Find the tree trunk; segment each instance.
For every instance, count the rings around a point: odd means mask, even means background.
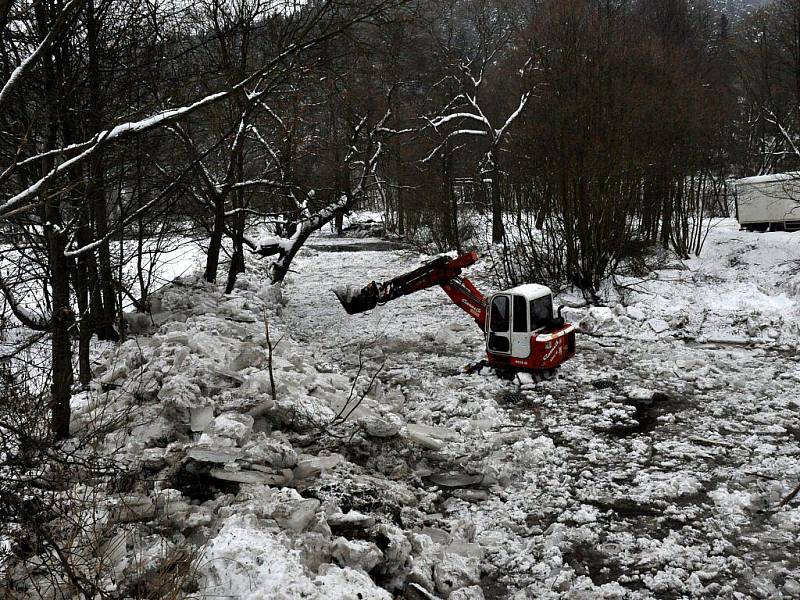
[[[78,358],[79,370],[79,380],[82,386],[87,387],[92,377],[90,363],[90,344],[95,328],[92,316],[92,295],[89,282],[97,282],[96,266],[93,252],[85,252],[73,261],[71,270],[79,314],[79,354]],[[88,207],[84,205],[81,209],[81,215],[76,239],[81,247],[91,242],[90,235],[89,212]]]
[[[343,213],[338,213],[334,220],[334,227],[337,235],[342,235],[343,231]]]
[[[233,236],[232,242],[233,244],[233,251],[230,265],[229,267],[225,293],[229,294],[233,291],[238,274],[245,272],[244,251],[244,217],[243,213],[239,213],[234,219]]]
[[[445,199],[443,215],[445,224],[445,233],[446,239],[451,248],[456,249],[460,254],[460,242],[458,234],[458,211],[456,199],[453,189],[452,164],[452,153],[446,143],[442,151],[442,175]]]
[[[214,223],[209,243],[204,277],[207,282],[215,282],[216,280],[223,237],[225,221],[225,206],[224,197],[218,195],[214,200]]]
[[[98,152],[93,160],[88,163],[89,173],[86,197],[90,201],[94,215],[96,239],[103,239],[98,248],[99,264],[99,289],[102,296],[101,314],[94,314],[97,333],[100,339],[117,341],[119,337],[113,326],[116,316],[116,300],[114,291],[109,242],[105,238],[108,233],[108,222],[104,172],[102,153]],[[94,0],[87,0],[86,6],[89,98],[89,116],[92,133],[102,130],[103,100],[101,94],[102,79],[99,71],[98,40],[99,21],[95,11]]]
[[[404,195],[405,191],[404,187],[400,185],[397,192],[397,231],[398,235],[403,236],[405,235],[405,224]]]
[[[74,315],[70,306],[69,265],[64,253],[67,241],[63,233],[53,228],[48,228],[50,269],[53,298],[52,329],[52,366],[51,405],[51,429],[55,439],[66,439],[69,435],[71,387],[73,382],[72,355],[70,329],[74,322]],[[56,207],[50,207],[48,213],[58,212]]]
[[[65,439],[69,434],[71,387],[73,379],[70,331],[74,318],[70,304],[69,262],[64,253],[68,240],[62,226],[60,207],[63,194],[44,186],[40,194],[40,215],[47,244],[49,292],[45,284],[45,296],[50,300],[51,314],[51,346],[52,380],[50,388],[51,433],[56,440]],[[55,67],[58,62],[52,52],[43,61],[43,68],[47,89],[43,132],[45,140],[43,151],[49,151],[56,147],[58,138],[58,95],[59,81]],[[34,11],[39,35],[44,39],[49,29],[47,7],[44,3],[34,3]],[[40,162],[42,178],[54,168],[54,159],[48,158]]]
[[[497,162],[497,157],[493,152],[490,157],[491,163],[491,169],[490,173],[491,183],[492,224],[492,243],[502,243],[504,236],[504,232],[502,203],[500,183],[500,171]]]
[[[233,251],[230,265],[229,267],[225,293],[228,294],[233,291],[238,274],[245,272],[244,251],[244,235],[246,224],[244,191],[238,188],[234,195],[234,208],[239,210],[234,216],[232,220],[232,239]],[[238,181],[242,181],[244,177],[243,162],[243,156],[240,149],[236,158],[237,162],[236,169]]]

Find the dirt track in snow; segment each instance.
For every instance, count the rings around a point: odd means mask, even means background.
[[[380,365],[383,388],[402,391],[402,415],[407,422],[447,426],[460,435],[438,452],[389,445],[371,454],[353,450],[348,458],[387,476],[422,482],[435,499],[422,523],[402,523],[449,533],[475,543],[483,557],[486,597],[627,597],[800,597],[800,509],[796,501],[780,511],[774,508],[800,479],[800,395],[796,392],[800,376],[798,358],[785,348],[688,344],[669,335],[654,341],[625,329],[618,335],[579,336],[578,357],[565,367],[556,381],[526,387],[491,376],[465,376],[458,369],[482,357],[481,332],[437,289],[421,292],[361,316],[347,317],[328,289],[346,283],[361,285],[393,277],[420,264],[419,254],[366,243],[319,239],[317,249],[304,252],[286,288],[287,305],[282,318],[294,336],[315,348],[317,357],[354,375],[360,351],[370,374]],[[498,483],[488,489],[451,489],[431,484],[431,474],[490,474]]]

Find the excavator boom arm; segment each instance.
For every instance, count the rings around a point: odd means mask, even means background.
[[[446,257],[440,257],[413,271],[385,282],[379,283],[374,281],[360,289],[347,288],[333,290],[348,314],[354,314],[367,311],[392,300],[438,285],[442,288],[457,306],[469,314],[483,330],[485,324],[487,299],[468,279],[461,276],[461,270],[478,261],[478,253],[472,252],[453,259]]]

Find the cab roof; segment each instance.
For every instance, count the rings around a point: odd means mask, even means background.
[[[548,287],[538,284],[525,284],[505,291],[504,294],[520,295],[529,301],[538,299],[546,296],[551,295],[551,291]]]

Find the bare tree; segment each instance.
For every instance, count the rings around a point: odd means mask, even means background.
[[[528,75],[531,62],[527,59],[517,70],[521,90],[516,94],[513,109],[503,116],[497,115],[496,78],[490,78],[490,71],[497,71],[512,46],[513,31],[492,2],[469,2],[469,20],[475,39],[467,46],[452,43],[450,38],[440,41],[442,52],[451,62],[444,80],[437,85],[447,85],[453,92],[442,108],[426,118],[427,124],[439,135],[439,141],[422,162],[428,162],[438,155],[448,155],[451,141],[466,137],[478,137],[486,148],[480,171],[490,180],[492,215],[492,243],[502,242],[504,234],[502,196],[501,198],[502,149],[510,133],[511,127],[524,111],[531,94]]]

